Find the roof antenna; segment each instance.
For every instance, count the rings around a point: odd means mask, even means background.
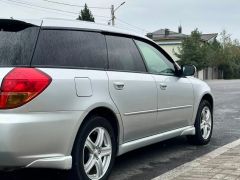
[[[13,20],[15,18],[11,17],[9,18]]]
[[[178,28],[178,33],[181,34],[182,34],[182,28],[181,24]]]
[[[180,20],[180,24],[178,28],[178,33],[181,34],[182,34],[182,27],[181,22]]]

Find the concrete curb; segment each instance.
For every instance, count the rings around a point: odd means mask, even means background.
[[[190,162],[184,164],[178,167],[163,174],[151,180],[169,180],[173,179],[186,172],[189,171],[194,168],[197,167],[203,163],[210,160],[215,158],[220,155],[237,146],[240,145],[240,139],[237,140],[233,142],[223,146],[213,151],[198,158]]]

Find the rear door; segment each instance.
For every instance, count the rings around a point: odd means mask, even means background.
[[[113,100],[120,112],[123,122],[125,138],[125,142],[137,139],[151,135],[156,133],[157,129],[155,125],[157,118],[157,114],[156,110],[157,106],[157,90],[154,78],[146,72],[146,68],[142,58],[134,42],[131,38],[112,36],[108,35],[106,38],[108,50],[109,65],[109,69],[107,72],[109,79],[109,88],[110,94]]]

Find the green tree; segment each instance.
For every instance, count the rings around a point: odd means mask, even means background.
[[[231,36],[232,35],[228,34],[224,29],[220,35],[221,50],[219,53],[219,59],[217,63],[218,67],[223,70],[223,74],[225,79],[240,78],[240,45],[238,40],[233,40],[232,41]]]
[[[80,14],[77,19],[77,20],[81,20],[86,21],[95,22],[95,20],[92,14],[87,5],[86,3],[83,10],[81,10]]]
[[[217,40],[216,39],[211,43],[209,43],[205,44],[206,48],[206,61],[208,65],[212,67],[214,66],[218,66],[223,60],[222,51],[222,47],[221,43]]]
[[[174,52],[179,59],[180,57],[180,64],[192,64],[196,66],[198,70],[201,70],[208,66],[208,63],[206,57],[207,47],[205,43],[201,40],[201,33],[197,30],[199,29],[194,29],[196,30],[192,31],[191,35],[183,40],[181,48],[179,48],[179,53]]]
[[[180,64],[192,64],[196,66],[199,71],[207,67],[217,67],[223,71],[223,78],[225,79],[240,78],[240,44],[238,40],[232,40],[230,35],[224,30],[220,34],[220,41],[216,40],[210,43],[203,42],[201,39],[201,34],[197,29],[192,32],[190,36],[183,40],[182,46],[179,49],[179,53],[175,53],[180,59]]]

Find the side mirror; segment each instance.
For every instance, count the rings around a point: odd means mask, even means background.
[[[194,76],[194,75],[197,71],[196,67],[193,65],[185,65],[181,66],[182,71],[182,75],[187,76]]]

